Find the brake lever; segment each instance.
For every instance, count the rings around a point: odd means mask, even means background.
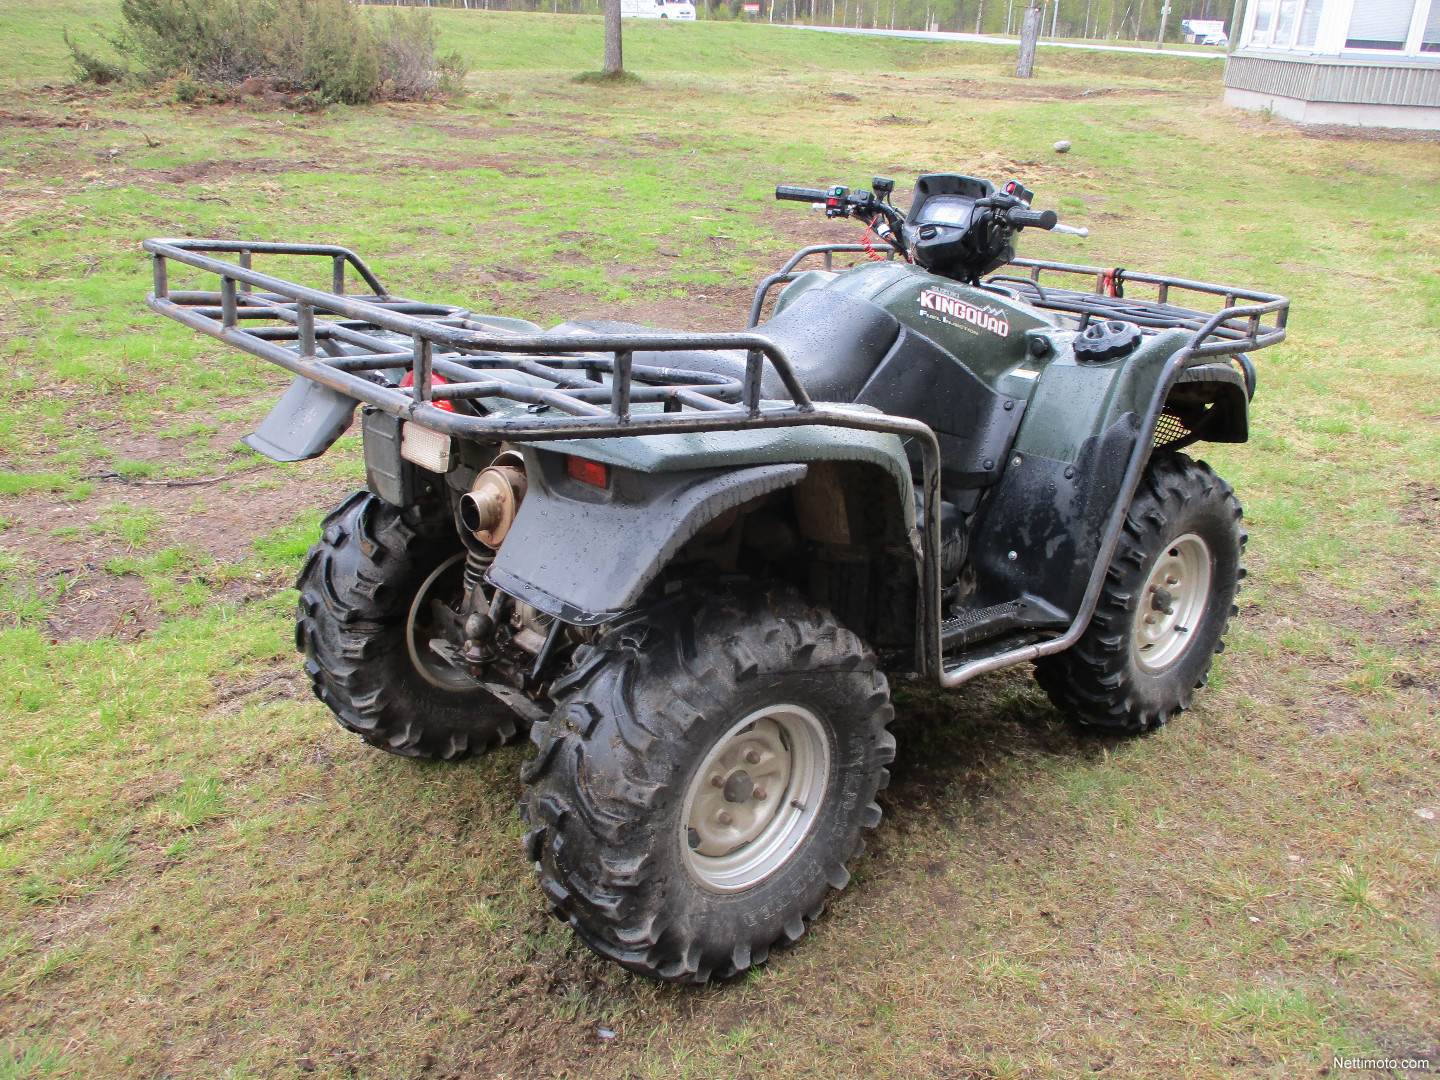
[[[1074,227],[1058,223],[1049,231],[1075,235],[1081,237],[1088,237],[1090,230],[1086,227]]]

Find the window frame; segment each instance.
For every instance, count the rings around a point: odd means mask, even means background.
[[[1424,35],[1432,11],[1440,11],[1440,0],[1415,0],[1406,37],[1399,49],[1353,47],[1345,43],[1356,4],[1365,0],[1300,0],[1288,41],[1282,43],[1274,40],[1280,21],[1281,0],[1249,0],[1242,26],[1242,47],[1304,55],[1332,55],[1367,60],[1400,58],[1440,63],[1440,46],[1424,49]],[[1337,23],[1343,23],[1343,29],[1329,34],[1322,22],[1314,45],[1306,46],[1297,44],[1306,13],[1314,5],[1321,5],[1321,20],[1328,16]],[[1263,34],[1256,30],[1260,6],[1268,2],[1271,6],[1270,24]]]

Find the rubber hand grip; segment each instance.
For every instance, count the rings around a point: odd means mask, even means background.
[[[821,189],[814,189],[790,185],[778,185],[775,194],[776,200],[784,200],[799,201],[809,203],[822,203],[828,200],[828,191]]]
[[[1058,222],[1058,216],[1053,210],[1036,211],[1019,208],[1012,208],[1006,212],[1006,216],[1011,225],[1016,226],[1037,227],[1044,230],[1051,230]]]

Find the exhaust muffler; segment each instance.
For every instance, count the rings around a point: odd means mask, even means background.
[[[492,464],[478,474],[470,490],[460,497],[460,523],[492,550],[500,547],[513,523],[528,486],[523,459],[518,453],[508,451],[498,456]]]

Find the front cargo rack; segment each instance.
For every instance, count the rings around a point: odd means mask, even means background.
[[[528,333],[512,321],[478,316],[459,306],[429,304],[394,296],[353,251],[337,246],[185,238],[146,240],[142,248],[153,257],[154,290],[146,299],[150,309],[318,384],[439,433],[484,441],[547,441],[822,425],[887,433],[915,440],[923,461],[923,518],[914,540],[922,576],[916,668],[950,688],[986,672],[1067,649],[1086,628],[1170,390],[1185,369],[1216,355],[1236,356],[1283,340],[1287,299],[1272,295],[1130,272],[1123,279],[1223,296],[1227,305],[1212,315],[1156,304],[1139,316],[1171,319],[1193,332],[1187,344],[1168,359],[1145,416],[1083,600],[1066,633],[1049,640],[947,659],[942,646],[940,579],[940,456],[936,434],[924,423],[860,407],[812,401],[780,346],[758,333]],[[634,362],[635,352],[664,353],[690,350],[737,350],[746,355],[743,378]],[[1017,259],[1033,276],[1018,283],[1027,302],[1072,313],[1077,294],[1039,284],[1040,271],[1113,276],[1115,271]],[[329,263],[331,291],[303,286],[253,269],[255,255],[311,257]],[[858,245],[817,245],[798,252],[756,292],[756,312],[773,284],[792,279],[795,266],[809,255],[865,250]],[[218,277],[218,290],[170,289],[170,263]],[[1109,317],[1120,297],[1094,294],[1078,316]],[[762,400],[761,387],[766,364],[778,375],[788,398]],[[347,294],[347,270],[353,270],[370,292]],[[441,406],[470,401],[479,414]]]
[[[1034,307],[1057,311],[1076,318],[1075,329],[1083,330],[1096,319],[1117,319],[1135,323],[1144,330],[1186,329],[1194,334],[1187,347],[1193,356],[1239,356],[1284,341],[1289,300],[1281,295],[1117,267],[1109,268],[1016,257],[1006,266],[1029,272],[1024,276],[1002,273],[989,276],[980,287],[1004,292]],[[778,272],[762,279],[751,305],[749,326],[758,325],[770,289],[798,278],[797,266],[808,257],[823,256],[825,270],[831,270],[835,254],[874,253],[869,247],[855,244],[818,244],[796,251]],[[1220,298],[1222,308],[1217,312],[1171,304],[1172,292]],[[1043,273],[1090,279],[1091,288],[1082,290],[1041,283]],[[1125,285],[1154,287],[1154,300],[1125,295]],[[1254,372],[1246,360],[1242,360],[1253,395]],[[892,262],[897,254],[890,250],[885,257]]]

